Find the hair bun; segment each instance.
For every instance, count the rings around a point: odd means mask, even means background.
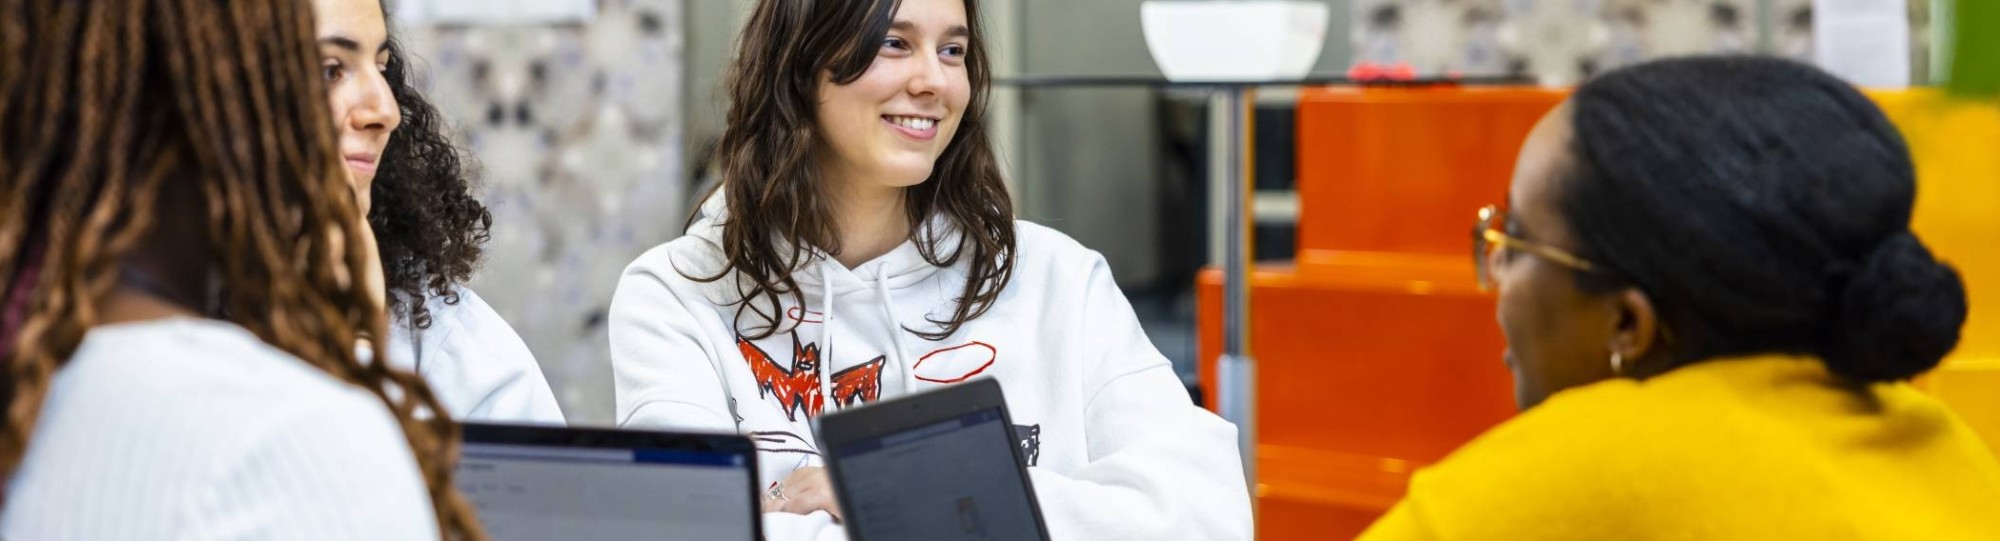
[[[1903,381],[1934,368],[1956,345],[1967,311],[1964,286],[1956,270],[1936,260],[1930,251],[1907,229],[1879,243],[1835,294],[1838,309],[1820,354],[1833,373],[1861,382]]]

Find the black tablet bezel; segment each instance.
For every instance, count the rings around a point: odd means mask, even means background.
[[[744,457],[744,467],[749,474],[744,491],[749,503],[751,531],[750,541],[763,540],[762,521],[762,506],[756,448],[747,435],[573,427],[461,422],[461,443],[599,449],[634,449],[729,453]]]
[[[903,432],[990,409],[997,409],[1009,437],[1006,443],[1030,505],[1039,539],[1048,541],[1049,534],[1027,467],[1001,387],[997,380],[988,377],[973,380],[935,390],[882,401],[853,409],[826,414],[815,420],[814,427],[838,502],[853,501],[845,489],[835,452],[848,444]],[[852,541],[865,541],[855,522],[850,520],[843,525]],[[843,516],[851,516],[842,502]]]

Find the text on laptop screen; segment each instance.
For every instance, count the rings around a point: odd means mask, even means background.
[[[864,538],[870,541],[926,540],[944,541],[1038,539],[1034,513],[1013,454],[1014,439],[996,408],[882,437],[858,441],[836,449],[842,481],[852,487],[844,493],[855,501],[842,503]]]
[[[730,540],[751,538],[757,513],[747,492],[752,474],[740,455],[724,452],[695,452],[675,450],[605,449],[499,444],[466,443],[456,472],[457,485],[476,508],[480,521],[494,541],[560,540],[565,541],[601,541],[641,539],[674,540]]]

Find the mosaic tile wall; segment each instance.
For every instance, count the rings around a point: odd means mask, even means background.
[[[549,24],[405,25],[402,29],[420,65],[428,63],[428,95],[459,124],[459,136],[483,167],[483,199],[496,216],[487,261],[470,285],[511,323],[533,350],[571,423],[608,424],[613,408],[604,315],[621,269],[643,251],[679,235],[689,195],[682,153],[683,0],[598,0],[596,18],[586,23]]]
[[[1547,85],[1571,85],[1592,73],[1651,58],[1698,53],[1766,53],[1810,61],[1813,54],[1811,0],[1351,0],[1354,61],[1382,63],[1407,62],[1424,74],[1527,75]],[[1910,0],[1913,70],[1920,82],[1927,71],[1930,1]]]

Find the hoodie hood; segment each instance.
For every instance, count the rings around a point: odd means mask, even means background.
[[[824,285],[831,282],[833,293],[844,294],[852,291],[877,289],[879,281],[892,289],[905,289],[922,282],[943,269],[930,263],[923,258],[915,240],[906,240],[888,253],[850,269],[840,264],[817,246],[807,249],[808,259],[794,277],[809,298],[816,297]],[[710,247],[718,261],[723,261],[722,225],[729,217],[724,195],[719,190],[702,203],[699,214],[686,233],[700,239]],[[961,235],[943,216],[933,216],[914,239],[923,239],[929,234],[937,234],[940,250],[956,246]],[[773,239],[782,247],[785,241]]]

